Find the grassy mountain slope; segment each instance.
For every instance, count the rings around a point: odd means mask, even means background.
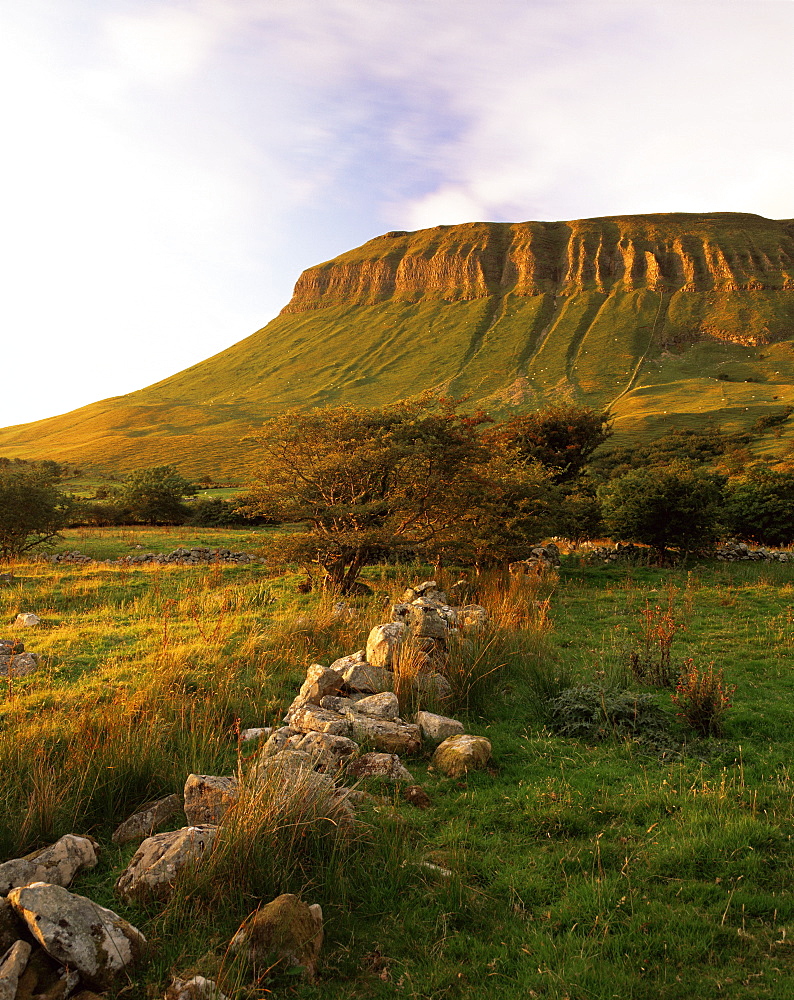
[[[68,414],[0,430],[0,454],[31,458],[48,457],[123,469],[169,461],[192,473],[242,475],[252,449],[240,440],[264,418],[287,407],[348,403],[383,404],[432,388],[474,400],[501,414],[559,399],[612,407],[619,435],[651,436],[673,426],[698,426],[708,419],[736,428],[794,400],[794,222],[731,213],[613,217],[564,223],[477,223],[387,234],[303,273],[287,308],[265,328],[216,356],[138,392],[92,404]]]

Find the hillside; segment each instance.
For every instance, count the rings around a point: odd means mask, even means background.
[[[501,414],[559,399],[612,408],[618,435],[650,437],[672,426],[698,426],[710,420],[739,428],[794,400],[794,221],[731,213],[611,217],[570,222],[476,223],[385,235],[303,273],[284,311],[263,329],[217,355],[145,389],[85,406],[68,414],[0,430],[0,456],[61,459],[120,470],[173,461],[185,472],[241,477],[252,448],[240,440],[263,419],[287,407],[344,403],[381,405],[431,388],[471,399]]]

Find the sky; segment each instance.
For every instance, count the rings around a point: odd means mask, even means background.
[[[0,163],[0,320],[2,327],[0,427],[34,420],[144,387],[217,353],[261,328],[287,303],[300,272],[385,232],[472,221],[567,220],[624,213],[738,211],[774,218],[794,218],[794,0],[289,0],[0,0],[0,74],[3,130]]]

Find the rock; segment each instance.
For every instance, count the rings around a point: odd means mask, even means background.
[[[22,936],[22,926],[17,917],[15,912],[6,898],[0,896],[0,955],[4,954],[11,946],[12,944]]]
[[[414,780],[411,774],[404,766],[397,755],[393,753],[369,752],[355,759],[351,760],[346,769],[348,774],[357,778],[377,778],[391,782],[406,781],[412,782]]]
[[[399,702],[397,696],[391,690],[360,699],[354,703],[354,712],[393,721],[399,718]]]
[[[461,777],[471,770],[481,769],[485,768],[491,755],[491,744],[486,738],[466,734],[448,737],[436,750],[432,759],[432,764],[441,771],[451,777]]]
[[[292,728],[305,732],[313,731],[329,733],[335,735],[348,736],[350,729],[350,725],[346,718],[338,713],[321,708],[317,705],[307,704],[294,712],[290,720]]]
[[[184,787],[184,811],[189,826],[218,825],[236,800],[238,793],[238,780],[232,776],[218,776],[189,774]]]
[[[24,644],[20,641],[14,640],[0,639],[0,656],[10,656],[24,652]]]
[[[307,980],[314,982],[316,975],[316,967],[323,939],[323,921],[321,908],[318,904],[308,905],[292,894],[282,894],[250,916],[231,941],[230,947],[234,950],[245,948],[248,958],[255,970],[269,968],[275,963],[282,963],[287,969],[303,967]]]
[[[314,664],[308,668],[306,677],[299,691],[298,697],[303,701],[318,704],[323,696],[337,694],[341,688],[341,683],[338,671],[325,667],[320,664]]]
[[[267,740],[259,753],[259,757],[269,757],[278,753],[285,748],[294,737],[298,736],[302,737],[304,734],[299,730],[290,726],[284,726],[274,731]]]
[[[353,709],[355,703],[352,698],[340,696],[326,696],[321,699],[320,707],[337,713],[343,715],[348,711]],[[358,696],[361,697],[368,697],[366,696]]]
[[[78,872],[84,869],[93,868],[97,863],[95,842],[89,838],[67,834],[53,844],[32,853],[23,858],[11,860],[0,865],[0,895],[5,896],[15,887],[27,885],[32,882],[47,882],[55,886],[67,887]]]
[[[353,691],[374,694],[384,691],[394,690],[394,676],[393,672],[366,662],[360,661],[351,665],[343,671],[342,676],[346,687]]]
[[[413,636],[420,638],[446,639],[447,633],[447,624],[434,607],[414,603],[411,607],[411,628]]]
[[[210,825],[184,827],[179,830],[156,834],[146,839],[139,847],[115,885],[116,890],[126,901],[148,896],[160,898],[166,897],[179,871],[187,865],[197,863],[211,847],[217,834],[218,827]]]
[[[0,655],[0,675],[8,677],[20,677],[27,676],[38,668],[39,662],[39,658],[37,654],[26,652],[11,656],[4,656]]]
[[[412,754],[418,752],[421,747],[421,734],[418,726],[399,722],[394,722],[352,713],[349,717],[351,726],[351,736],[356,742],[366,744],[379,751],[391,754]]]
[[[16,616],[15,624],[20,627],[35,627],[41,623],[41,619],[36,615],[32,613],[21,613]]]
[[[429,742],[439,744],[449,737],[464,733],[464,725],[457,720],[425,711],[419,711],[416,716],[416,722],[419,727],[424,739]]]
[[[172,794],[158,800],[148,803],[143,806],[118,826],[112,835],[112,841],[120,845],[150,836],[158,827],[179,813],[183,807],[183,798],[177,794]]]
[[[333,670],[341,675],[349,667],[366,661],[366,655],[365,650],[360,650],[352,654],[338,659],[331,663],[329,669]]]
[[[470,604],[459,609],[458,618],[459,623],[462,628],[475,629],[483,627],[487,622],[489,617],[486,609],[480,605]]]
[[[416,807],[421,809],[425,809],[431,806],[431,801],[428,795],[422,787],[417,785],[412,785],[404,789],[403,794],[403,799],[407,802]]]
[[[24,972],[19,981],[16,1000],[63,1000],[67,997],[72,997],[80,982],[80,976],[76,970],[66,968],[49,956],[43,948],[35,946],[31,954]],[[96,993],[83,990],[80,995],[89,1000],[93,1000],[97,997]]]
[[[402,623],[407,626],[410,621],[410,615],[411,603],[394,603],[391,608],[391,614],[392,622],[397,622]]]
[[[315,767],[320,766],[324,769],[331,770],[336,770],[343,759],[356,751],[358,747],[355,742],[345,737],[322,732],[312,732],[305,735],[296,745],[297,750],[306,753],[310,756]]]
[[[442,704],[451,700],[453,696],[453,689],[445,677],[437,673],[418,673],[413,680],[413,687],[421,699],[435,703]]]
[[[198,975],[186,981],[174,977],[165,995],[165,1000],[228,1000],[214,981]]]
[[[266,775],[277,775],[279,780],[285,780],[293,778],[305,771],[313,772],[315,761],[311,754],[296,747],[289,747],[270,757],[264,758],[256,763],[249,775],[250,782],[257,783]],[[323,783],[332,783],[329,778],[323,776]]]
[[[406,631],[406,625],[398,620],[393,622],[377,625],[371,630],[367,641],[366,652],[366,660],[373,666],[394,669]]]
[[[250,728],[243,730],[240,734],[240,743],[246,743],[269,738],[273,732],[273,727],[261,727],[257,728]]]
[[[25,921],[29,930],[49,955],[57,961],[78,971],[87,984],[101,990],[108,989],[119,972],[132,965],[142,957],[146,944],[144,935],[116,913],[64,888],[41,882],[36,882],[31,885],[13,889],[9,895],[9,900],[16,911]]]
[[[32,950],[31,945],[22,940],[17,940],[3,955],[0,959],[0,1000],[15,1000],[19,980],[25,969]]]

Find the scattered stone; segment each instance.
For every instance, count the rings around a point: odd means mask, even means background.
[[[466,734],[448,737],[436,750],[432,759],[432,764],[445,774],[451,777],[461,777],[471,770],[481,769],[485,768],[491,755],[491,744],[487,738]]]
[[[119,825],[111,836],[113,842],[120,845],[151,836],[157,828],[177,814],[183,809],[183,798],[177,794],[172,794],[158,800],[147,803]]]
[[[351,736],[356,742],[370,745],[376,750],[390,754],[410,755],[418,752],[421,747],[421,735],[418,725],[390,721],[353,713],[349,716],[351,728]]]
[[[39,664],[39,658],[38,654],[25,652],[11,656],[5,656],[0,654],[0,675],[8,677],[23,677],[28,675],[37,669]]]
[[[165,995],[165,1000],[228,1000],[214,981],[207,979],[202,976],[198,975],[186,981],[175,977]]]
[[[246,949],[248,959],[255,969],[271,968],[274,963],[282,963],[287,969],[302,968],[307,979],[314,983],[316,976],[316,967],[323,940],[323,919],[320,904],[308,905],[292,894],[282,894],[250,916],[231,941],[230,947],[234,950]]]
[[[218,776],[189,774],[184,787],[184,812],[190,827],[209,824],[218,825],[236,800],[238,793],[238,780],[233,776]]]
[[[284,726],[274,731],[267,740],[259,752],[259,757],[268,757],[273,756],[285,748],[294,737],[298,736],[302,737],[304,734],[299,730],[290,726]]]
[[[342,674],[346,688],[352,691],[374,694],[384,691],[390,691],[394,689],[394,672],[375,666],[365,661],[358,661],[345,669]]]
[[[465,629],[475,630],[484,626],[487,622],[489,617],[486,609],[479,605],[471,604],[463,607],[459,610],[458,618],[460,626]]]
[[[416,716],[416,722],[420,729],[423,738],[428,742],[439,744],[451,736],[462,734],[464,730],[463,724],[457,720],[425,711],[419,711]]]
[[[15,1000],[19,979],[23,974],[32,950],[31,945],[23,940],[17,940],[3,955],[0,959],[0,1000]]]
[[[325,667],[320,664],[314,664],[308,668],[306,678],[297,696],[305,702],[318,704],[323,696],[337,694],[341,688],[341,681],[338,671]]]
[[[0,895],[6,896],[12,888],[27,885],[32,882],[46,882],[56,886],[67,887],[78,872],[85,869],[92,868],[97,864],[96,842],[89,838],[67,834],[59,839],[56,843],[36,851],[22,858],[8,861],[0,866]]]
[[[116,913],[62,887],[36,881],[32,885],[13,889],[8,898],[16,911],[25,921],[29,930],[49,955],[57,961],[78,971],[87,984],[100,990],[109,989],[116,975],[142,957],[146,944],[144,935]]]
[[[246,743],[269,738],[273,732],[273,727],[261,727],[257,728],[250,728],[243,730],[240,734],[240,743]]]
[[[355,702],[351,697],[335,696],[326,696],[321,699],[320,706],[322,708],[343,715],[348,711],[352,711]],[[369,697],[364,695],[359,695],[358,698]]]
[[[35,627],[41,623],[41,619],[36,614],[30,613],[20,613],[16,615],[15,624],[20,627]]]
[[[219,827],[210,825],[184,827],[179,830],[156,834],[146,839],[140,846],[115,884],[116,891],[126,900],[149,896],[161,898],[167,895],[179,871],[187,865],[198,862],[212,845]]]
[[[418,638],[446,639],[447,633],[447,624],[434,607],[413,603],[411,614],[411,627],[413,635]]]
[[[405,801],[414,806],[421,809],[426,809],[432,805],[430,798],[424,789],[418,785],[411,785],[404,789],[403,793],[403,797]]]
[[[443,675],[436,673],[418,673],[413,680],[413,686],[420,699],[434,703],[442,704],[452,699],[453,695],[453,690],[449,682]]]
[[[16,1000],[62,1000],[72,996],[80,981],[79,973],[75,970],[66,968],[49,956],[43,948],[35,946],[31,954],[24,972],[20,978],[17,990]],[[97,994],[84,989],[80,995],[87,1000],[93,1000]]]
[[[398,620],[389,623],[377,625],[371,630],[367,641],[366,652],[366,659],[372,666],[393,669],[397,659],[406,631],[406,625]]]
[[[399,718],[399,702],[397,696],[391,690],[359,699],[354,704],[354,712],[393,721]]]
[[[321,766],[323,770],[336,770],[343,759],[349,756],[359,748],[352,739],[323,732],[312,732],[305,735],[296,745],[297,750],[306,753],[310,756],[315,767]]]
[[[9,656],[18,654],[24,652],[24,644],[20,641],[16,640],[0,639],[0,656]]]
[[[369,752],[355,759],[351,760],[346,769],[348,774],[357,778],[376,778],[393,782],[406,781],[413,782],[414,778],[404,766],[397,755],[393,753]]]
[[[0,896],[0,955],[4,954],[11,946],[14,942],[20,938],[22,934],[22,928],[15,912],[6,898]]]
[[[366,654],[365,650],[361,650],[344,657],[339,658],[330,664],[329,669],[333,670],[340,674],[344,673],[344,671],[355,664],[366,662]]]

